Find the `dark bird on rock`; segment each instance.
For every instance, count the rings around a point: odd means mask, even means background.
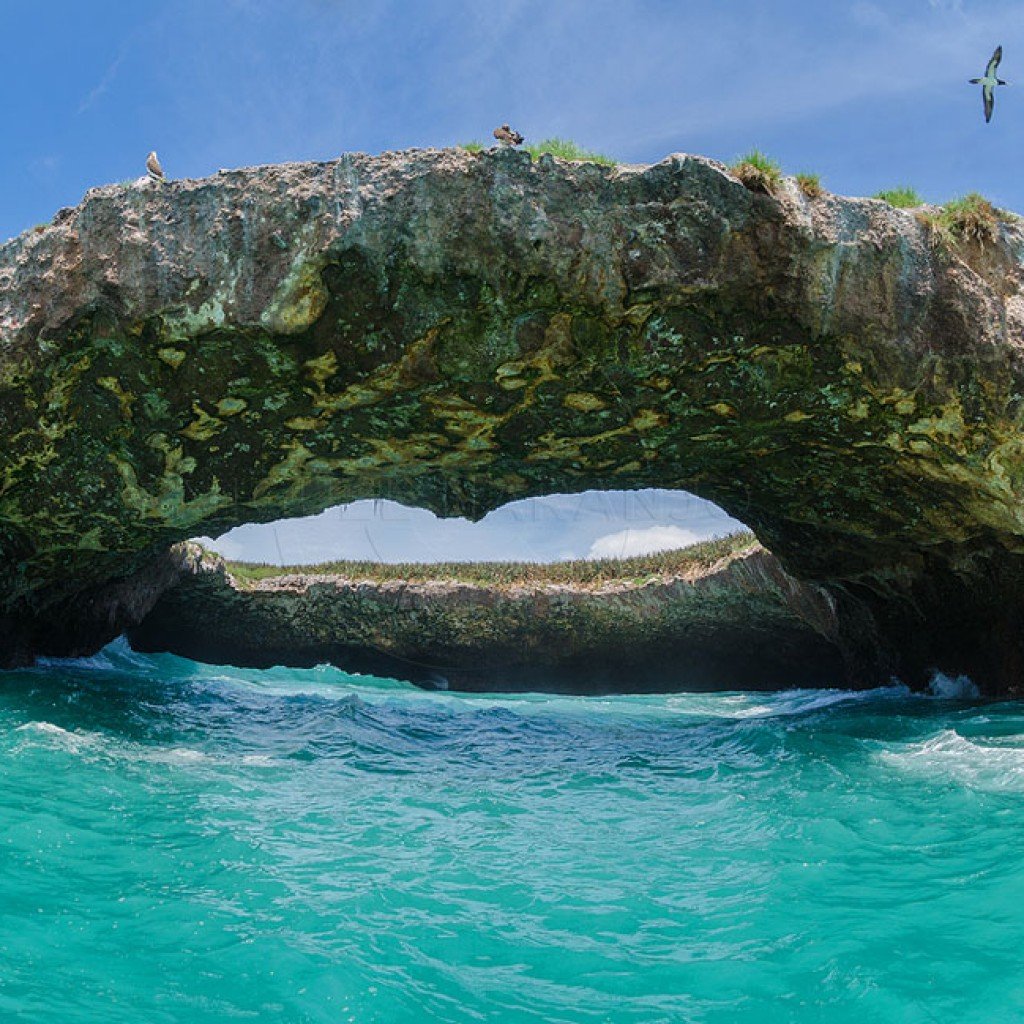
[[[154,180],[163,181],[165,178],[164,172],[155,151],[151,151],[146,160],[146,166],[149,177]]]
[[[982,91],[985,119],[986,123],[991,122],[994,106],[994,88],[998,85],[1006,85],[1006,82],[998,78],[996,72],[1002,57],[1002,47],[998,46],[989,60],[984,77],[971,79],[969,83],[982,86]]]
[[[522,144],[524,140],[524,136],[510,127],[508,124],[503,124],[493,132],[494,137],[502,144],[508,146],[517,146]]]

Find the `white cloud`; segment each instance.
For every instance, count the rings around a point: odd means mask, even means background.
[[[514,502],[492,512],[476,523],[460,518],[439,518],[427,510],[406,507],[388,499],[359,501],[329,509],[316,516],[241,526],[206,544],[229,558],[283,564],[308,564],[338,559],[364,559],[385,562],[487,561],[518,560],[544,562],[592,557],[594,547],[618,537],[609,556],[633,553],[633,544],[648,538],[667,538],[662,548],[672,548],[742,529],[743,525],[710,502],[684,492],[647,489],[633,492],[584,492],[573,495],[553,495]],[[628,533],[630,539],[624,546],[621,538]]]
[[[686,547],[702,540],[702,536],[690,530],[676,526],[663,526],[659,525],[641,529],[629,529],[605,535],[594,541],[587,556],[592,559],[621,558],[643,555]]]
[[[113,83],[124,60],[124,49],[115,58],[108,66],[97,84],[81,101],[78,108],[80,114],[85,112],[95,105],[109,89]]]

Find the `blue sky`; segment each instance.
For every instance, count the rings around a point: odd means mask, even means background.
[[[673,151],[699,152],[728,161],[755,145],[778,157],[788,171],[816,170],[832,190],[864,195],[898,183],[912,183],[933,201],[976,189],[1007,206],[1024,210],[1024,184],[1019,173],[1024,119],[1024,18],[1019,0],[902,0],[823,3],[819,0],[250,0],[167,0],[158,4],[103,0],[13,0],[0,6],[8,97],[0,162],[0,238],[47,219],[61,206],[76,203],[89,186],[138,176],[146,153],[156,147],[170,176],[201,176],[225,167],[297,159],[327,159],[345,150],[377,151],[487,137],[495,124],[506,119],[532,139],[561,134],[625,160],[654,161]],[[1005,47],[1004,78],[1021,84],[1000,90],[994,122],[984,125],[978,91],[968,86],[998,42]]]
[[[648,490],[633,492],[586,492],[576,495],[557,495],[511,503],[473,524],[464,519],[438,519],[427,510],[406,508],[391,501],[363,501],[325,511],[322,515],[268,525],[246,525],[208,543],[227,557],[280,564],[306,564],[341,557],[386,562],[519,560],[548,561],[590,557],[615,558],[684,546],[709,537],[723,535],[742,528],[742,524],[726,516],[716,505],[684,492]]]
[[[495,124],[507,120],[533,140],[559,134],[626,161],[654,161],[673,151],[698,152],[728,161],[755,146],[778,158],[787,171],[817,171],[832,191],[861,195],[908,183],[934,202],[977,189],[1004,206],[1024,212],[1024,11],[1019,0],[858,0],[849,3],[802,0],[171,0],[157,3],[10,0],[0,6],[7,93],[4,144],[0,149],[0,239],[43,221],[95,185],[137,177],[149,149],[156,148],[170,177],[202,176],[226,167],[290,160],[331,158],[342,152],[445,145],[488,137]],[[598,538],[558,503],[542,549],[584,555]],[[1013,85],[999,91],[994,121],[984,124],[978,90],[969,86],[998,42],[1006,49],[1001,72]],[[412,515],[404,529],[425,551],[476,550],[467,533]],[[502,558],[541,549],[498,517],[470,534],[493,538],[492,555]],[[346,553],[359,535],[330,513],[305,531],[324,540],[318,555]],[[608,507],[604,519],[607,535],[642,526]],[[361,534],[389,551],[385,528],[372,518]],[[276,549],[278,540],[248,541],[254,555]],[[644,528],[686,525],[669,517]]]

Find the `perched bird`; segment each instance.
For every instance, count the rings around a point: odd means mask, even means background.
[[[1007,83],[997,77],[996,72],[1002,57],[1002,49],[1001,45],[997,47],[987,65],[984,77],[971,79],[970,84],[981,85],[986,123],[990,122],[994,107],[994,88],[998,85],[1006,85]]]
[[[524,140],[524,136],[518,132],[510,128],[509,124],[504,124],[494,130],[493,135],[502,145],[511,146],[517,146],[522,144]]]
[[[151,151],[147,157],[146,162],[146,166],[149,177],[154,180],[163,181],[165,178],[164,172],[155,151]]]

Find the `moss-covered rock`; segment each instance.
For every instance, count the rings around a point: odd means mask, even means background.
[[[76,652],[101,643],[110,634],[86,614],[95,591],[138,571],[177,540],[243,523],[309,513],[355,497],[386,496],[451,514],[478,516],[506,500],[555,491],[656,486],[694,490],[748,523],[794,575],[824,583],[839,601],[851,682],[875,682],[896,671],[917,682],[933,667],[972,673],[983,686],[1007,690],[1024,671],[1024,441],[1021,434],[1024,334],[1021,226],[999,222],[989,238],[937,234],[913,214],[870,199],[807,198],[787,179],[766,195],[748,190],[720,164],[679,155],[651,167],[599,167],[504,151],[477,154],[454,150],[408,152],[234,171],[199,181],[107,187],[0,249],[0,623],[7,657]]]

